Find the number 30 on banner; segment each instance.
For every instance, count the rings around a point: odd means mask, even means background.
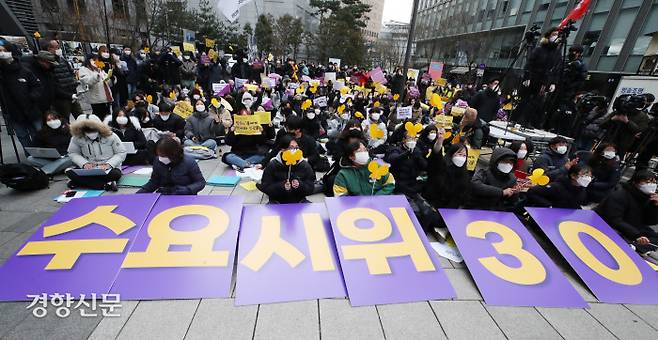
[[[642,274],[637,266],[629,256],[611,239],[599,230],[587,224],[574,221],[566,221],[561,223],[558,228],[561,236],[569,248],[574,252],[577,257],[585,263],[588,267],[601,276],[613,282],[624,285],[632,286],[639,285],[643,280]],[[604,264],[584,245],[580,237],[581,234],[588,235],[602,246],[612,257],[617,264],[617,269],[611,268]]]
[[[518,267],[511,267],[505,264],[494,256],[481,258],[479,260],[482,265],[494,275],[506,281],[521,285],[535,285],[544,282],[547,276],[546,270],[542,263],[532,254],[523,248],[524,246],[523,241],[519,235],[513,230],[505,225],[490,221],[475,221],[467,225],[466,230],[466,236],[481,239],[485,239],[488,233],[494,233],[500,236],[502,240],[492,245],[499,255],[507,255],[515,257],[521,265]]]

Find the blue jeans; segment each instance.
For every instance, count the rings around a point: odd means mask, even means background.
[[[209,139],[201,143],[199,143],[195,142],[190,139],[186,139],[184,142],[184,146],[202,146],[212,150],[216,150],[217,146],[217,142],[213,139]]]
[[[244,159],[234,153],[230,153],[225,156],[225,160],[228,164],[233,165],[241,169],[247,168],[251,165],[260,163],[264,158],[264,156],[258,155],[252,155]]]
[[[73,163],[68,156],[62,158],[56,159],[51,159],[37,158],[29,156],[25,163],[36,167],[40,168],[48,175],[52,175],[63,172],[67,168],[73,166]]]
[[[128,93],[128,99],[134,98],[133,97],[134,95],[137,90],[137,85],[135,84],[127,83]]]

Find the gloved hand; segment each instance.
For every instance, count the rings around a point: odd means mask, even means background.
[[[160,193],[165,195],[169,195],[173,193],[174,193],[174,188],[172,187],[161,187],[155,192]]]
[[[72,94],[72,95],[71,99],[73,103],[77,101],[78,99],[78,98],[77,94]]]

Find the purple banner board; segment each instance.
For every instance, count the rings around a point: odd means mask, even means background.
[[[346,293],[331,230],[327,211],[324,204],[291,204],[289,205],[259,205],[245,206],[242,224],[247,227],[241,229],[239,240],[239,248],[236,289],[236,305],[272,303],[324,298],[345,297]]]
[[[329,198],[325,201],[329,212],[332,228],[351,305],[356,306],[410,302],[441,299],[451,299],[455,297],[455,293],[413,212],[404,196],[371,196],[369,197],[351,197]]]
[[[221,298],[230,296],[231,282],[238,233],[242,210],[242,198],[223,196],[162,196],[155,204],[129,252],[122,263],[121,270],[110,292],[121,294],[122,300]]]
[[[485,300],[488,305],[582,308],[588,305],[514,214],[505,212],[466,210],[440,209],[441,214],[466,263],[468,268]]]
[[[656,291],[658,284],[658,278],[653,270],[631,248],[624,240],[593,211],[581,210],[536,208],[525,208],[551,241],[597,298],[602,303],[658,304],[658,295]]]
[[[146,195],[112,196],[75,199],[66,204],[36,231],[27,242],[4,265],[0,270],[0,301],[15,301],[30,300],[26,295],[69,293],[75,298],[80,298],[82,294],[89,297],[91,293],[102,294],[108,293],[124,258],[158,196],[150,194]]]

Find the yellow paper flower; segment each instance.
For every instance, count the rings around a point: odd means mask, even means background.
[[[309,87],[311,88],[309,89],[312,94],[315,94],[316,93],[318,89],[317,86],[311,86],[313,87]]]
[[[448,131],[444,133],[443,137],[444,139],[448,139],[452,136],[452,132],[450,131]]]
[[[357,111],[354,115],[356,117],[361,119],[365,119],[365,118],[362,113]]]
[[[301,149],[298,149],[293,152],[291,150],[287,150],[283,152],[282,158],[286,163],[286,165],[291,166],[292,166],[298,163],[303,157],[303,153]]]
[[[173,91],[171,91],[169,95],[169,97],[171,100],[175,100],[176,98],[176,93]]]
[[[389,172],[389,165],[385,164],[380,166],[378,162],[376,161],[371,161],[368,166],[368,170],[370,171],[370,178],[374,180],[379,180],[384,176],[386,176]]]
[[[387,92],[388,90],[386,86],[379,84],[377,84],[376,88],[375,86],[375,91],[381,94],[383,94]]]
[[[340,105],[337,109],[337,111],[340,115],[341,114],[345,111],[346,108],[344,104]]]
[[[536,169],[531,173],[533,174],[527,178],[532,182],[530,183],[532,183],[536,185],[543,186],[547,185],[550,181],[550,178],[544,174],[544,169],[539,168],[541,169]]]
[[[376,139],[380,139],[384,137],[384,131],[383,131],[379,128],[377,124],[371,124],[369,128],[369,134],[371,138]]]
[[[346,86],[344,86],[340,89],[340,93],[344,95],[348,94],[350,92],[350,88]]]
[[[302,103],[301,108],[304,112],[305,111],[311,107],[312,103],[312,102],[309,98]]]
[[[373,105],[374,108],[379,108],[381,105],[382,104],[378,101],[376,101]]]
[[[212,98],[211,101],[211,105],[215,107],[216,108],[218,108],[220,105],[220,103],[216,98]]]
[[[146,101],[150,104],[152,104],[153,100],[153,99],[152,95],[147,95],[146,97]]]
[[[423,128],[422,124],[419,123],[414,125],[413,123],[409,122],[408,121],[405,125],[405,130],[407,131],[407,135],[411,137],[415,137],[416,136],[421,132]]]
[[[303,86],[299,86],[296,90],[296,93],[298,94],[302,94],[306,91],[305,90]]]
[[[430,103],[431,105],[436,108],[441,109],[443,108],[443,102],[441,96],[435,93],[431,95]]]

